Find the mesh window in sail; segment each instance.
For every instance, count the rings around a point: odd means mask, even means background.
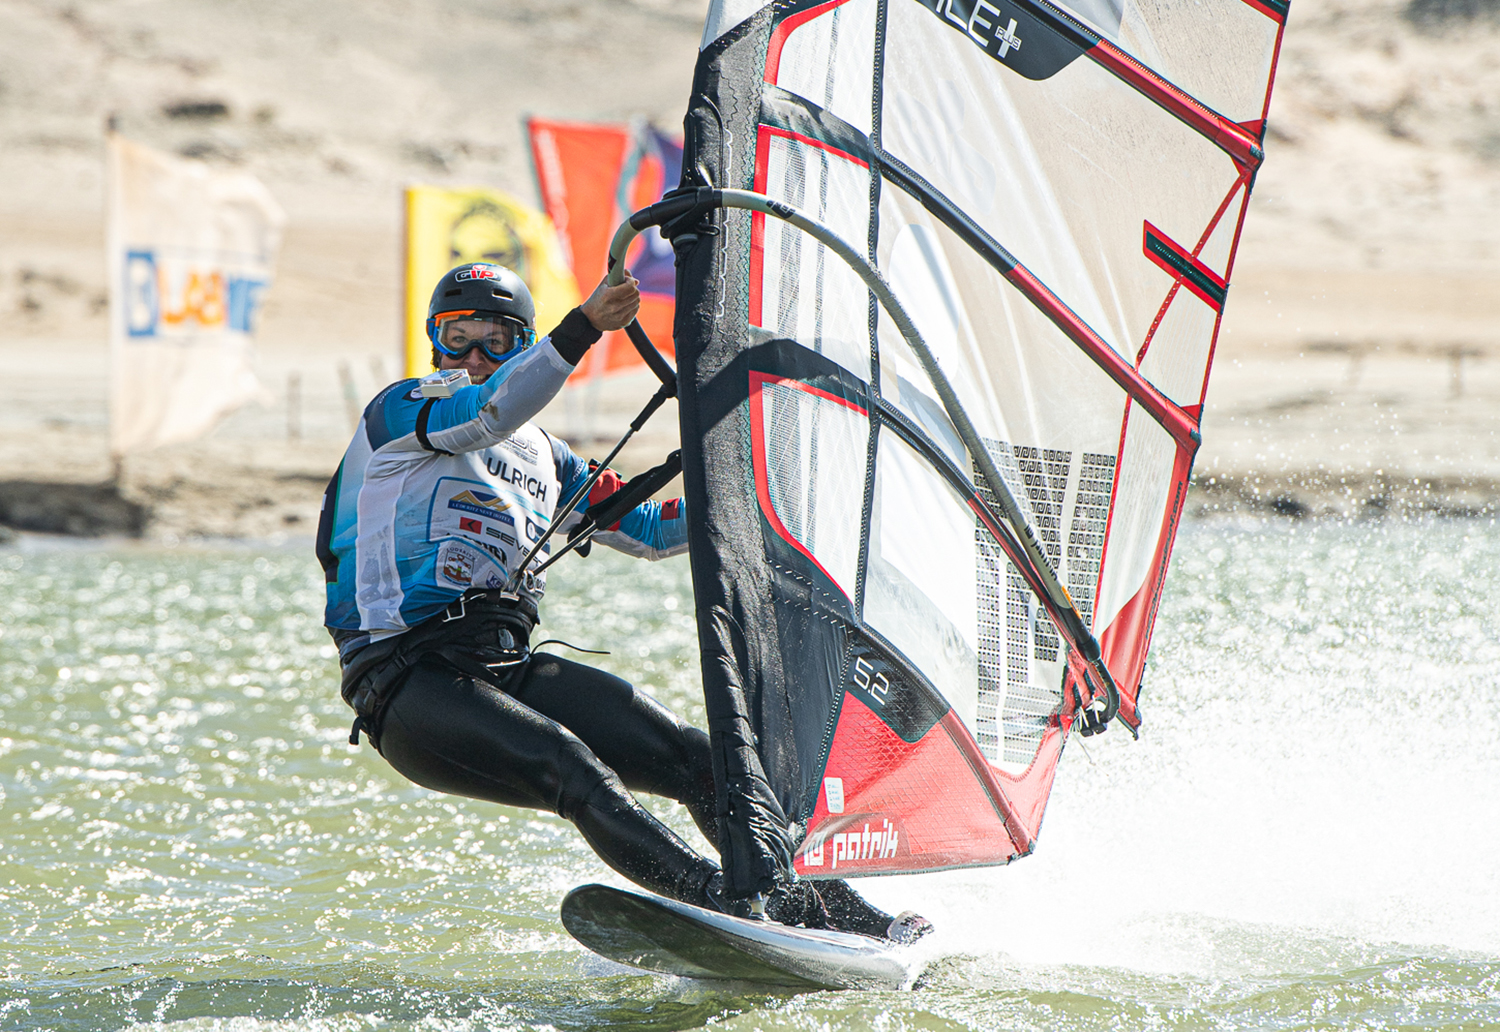
[[[868,292],[855,272],[814,238],[777,219],[754,215],[758,240],[753,243],[752,266],[759,265],[759,280],[751,284],[750,321],[777,336],[794,340],[832,360],[863,379],[869,380]],[[770,197],[787,202],[834,228],[845,240],[864,240],[868,235],[869,199],[869,170],[864,164],[834,149],[771,127],[762,126],[757,187]]]
[[[869,428],[863,412],[847,403],[788,380],[766,380],[758,393],[763,422],[766,487],[774,517],[796,545],[813,559],[847,596],[854,597],[859,555],[859,535],[849,530],[861,526]]]
[[[1116,461],[1114,456],[1084,452],[1082,458],[1078,486],[1069,527],[1066,568],[1066,585],[1086,624],[1092,628],[1095,598],[1108,521],[1109,505]]]
[[[1061,701],[1060,687],[1046,688],[1034,660],[1050,664],[1058,660],[1060,646],[1055,629],[1015,567],[1007,559],[987,529],[975,519],[979,654],[979,677],[975,735],[982,752],[994,762],[1015,770],[1031,762]],[[986,439],[986,446],[1055,567],[1061,567],[1061,516],[1068,488],[1071,453]],[[975,466],[972,471],[978,495],[995,509],[996,498]]]
[[[1064,500],[1068,484],[1070,452],[1017,445],[1013,450],[1033,515],[1033,524],[1046,556],[1056,571],[1062,567],[1062,541],[1061,528]],[[1055,628],[1039,608],[1034,615],[1036,658],[1048,662],[1057,660],[1059,643]]]

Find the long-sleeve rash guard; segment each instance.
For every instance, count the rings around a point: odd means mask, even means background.
[[[558,391],[573,368],[549,337],[507,362],[482,384],[461,388],[449,399],[423,399],[416,379],[391,384],[371,401],[323,501],[317,547],[328,580],[325,622],[337,640],[345,663],[362,646],[400,633],[438,613],[469,588],[496,588],[506,584],[529,546],[541,537],[556,511],[584,482],[590,467],[563,442],[528,422]],[[646,502],[594,539],[626,553],[654,560],[686,550],[687,532],[681,499],[666,503]],[[574,512],[559,530],[565,533],[581,517]],[[528,594],[537,602],[545,585],[538,583]]]

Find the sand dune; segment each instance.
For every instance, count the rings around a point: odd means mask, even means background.
[[[112,113],[127,135],[158,147],[255,171],[287,210],[291,223],[261,332],[263,380],[274,403],[233,415],[206,441],[131,458],[129,488],[157,506],[156,534],[302,532],[315,512],[316,482],[332,468],[349,429],[345,394],[366,397],[396,372],[399,188],[410,182],[495,184],[527,199],[536,197],[520,124],[523,115],[680,122],[706,2],[694,0],[338,0],[311,5],[291,0],[0,0],[0,372],[24,388],[0,416],[0,478],[98,479],[106,475],[102,127]],[[1375,494],[1493,503],[1500,465],[1500,11],[1495,0],[1304,0],[1293,5],[1272,112],[1267,163],[1257,184],[1222,335],[1198,469],[1204,499],[1274,499],[1292,492],[1314,508],[1358,510]],[[617,423],[651,390],[643,380],[611,384],[588,420],[581,397],[548,413],[553,425],[577,435]],[[648,462],[674,429],[668,413],[631,461]],[[303,407],[289,414],[285,387],[292,372],[301,375]]]

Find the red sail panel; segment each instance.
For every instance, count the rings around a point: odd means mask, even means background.
[[[989,768],[963,723],[951,714],[938,722],[916,742],[905,742],[860,698],[847,697],[833,737],[822,784],[795,867],[805,877],[827,878],[1001,864],[1030,853],[1063,736],[1060,728],[1053,729],[1038,756],[1037,769],[1049,772],[1043,783],[1027,788]]]

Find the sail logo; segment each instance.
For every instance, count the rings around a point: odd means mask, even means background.
[[[883,707],[888,698],[890,690],[890,683],[885,673],[879,670],[863,656],[857,656],[852,671],[852,679],[855,685],[869,694],[878,707]]]
[[[1017,19],[1011,18],[1007,28],[998,33],[993,34],[995,41],[1000,44],[998,55],[1003,60],[1011,49],[1019,49],[1021,45],[1021,39],[1014,34],[1017,27]]]
[[[122,280],[122,308],[126,334],[131,338],[178,336],[207,331],[252,332],[268,281],[235,274],[211,256],[167,256],[152,250],[129,250],[125,256]]]
[[[995,56],[1004,59],[1011,49],[1020,50],[1022,40],[1016,35],[1017,19],[1011,18],[1006,28],[996,31],[1002,16],[1000,9],[984,0],[976,0],[967,17],[955,16],[953,9],[955,0],[946,0],[942,14],[946,19],[961,29],[972,39],[987,50],[993,45],[999,46]]]
[[[864,823],[862,828],[828,835],[820,832],[810,836],[801,853],[806,867],[828,867],[837,871],[841,862],[845,864],[894,859],[897,855],[901,835],[889,819],[883,819],[880,827],[873,830],[869,822]]]
[[[960,33],[991,57],[1026,78],[1036,81],[1049,78],[1083,54],[1090,44],[1086,41],[1091,34],[1071,30],[1061,31],[1055,16],[1009,3],[1002,4],[992,0],[920,0],[923,6],[950,28]]]

